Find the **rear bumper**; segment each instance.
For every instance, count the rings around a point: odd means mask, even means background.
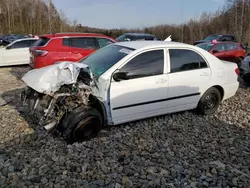
[[[224,88],[224,95],[223,100],[225,100],[235,95],[239,87],[239,82],[237,81],[235,82],[226,84],[223,88]]]

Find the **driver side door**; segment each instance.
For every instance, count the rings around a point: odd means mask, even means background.
[[[110,103],[112,118],[114,124],[119,124],[135,120],[142,119],[166,113],[166,109],[167,105],[166,101],[168,92],[168,76],[165,72],[166,66],[166,57],[164,49],[154,49],[142,52],[134,57],[122,66],[118,71],[121,72],[127,72],[127,78],[119,81],[112,79],[110,87]]]

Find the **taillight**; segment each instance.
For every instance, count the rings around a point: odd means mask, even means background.
[[[236,68],[235,71],[236,74],[239,75],[239,68]]]
[[[46,56],[48,53],[48,51],[44,50],[34,50],[33,53],[35,56]]]

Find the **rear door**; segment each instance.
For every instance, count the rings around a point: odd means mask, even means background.
[[[226,58],[225,54],[225,50],[226,48],[225,44],[221,43],[216,45],[215,45],[213,49],[212,50],[212,54],[218,58],[222,60],[227,60],[224,58]]]
[[[173,112],[183,110],[191,109],[196,107],[201,96],[206,90],[210,81],[211,73],[209,66],[205,59],[197,52],[190,49],[169,49],[169,58],[170,62],[168,67],[170,67],[168,71],[169,73],[169,82],[168,99],[167,103],[168,111]]]
[[[94,52],[98,49],[99,49],[99,45],[97,39],[94,37],[74,37],[70,38],[70,44],[71,48],[69,52],[68,53],[68,58],[69,60],[74,62],[78,61],[83,58],[89,55]]]
[[[238,45],[233,43],[229,43],[225,44],[226,48],[224,58],[224,60],[234,62],[236,58],[237,53]]]

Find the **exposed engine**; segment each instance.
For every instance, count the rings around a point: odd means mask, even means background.
[[[89,101],[89,97],[92,92],[90,86],[91,79],[89,75],[84,71],[80,71],[80,72],[77,78],[77,82],[73,84],[66,85],[62,85],[59,90],[58,90],[52,95],[47,95],[43,93],[39,93],[30,87],[27,87],[25,91],[22,94],[22,100],[27,103],[29,110],[30,116],[34,122],[39,125],[44,126],[45,129],[50,130],[59,123],[63,116],[70,112],[81,105],[88,105]]]

